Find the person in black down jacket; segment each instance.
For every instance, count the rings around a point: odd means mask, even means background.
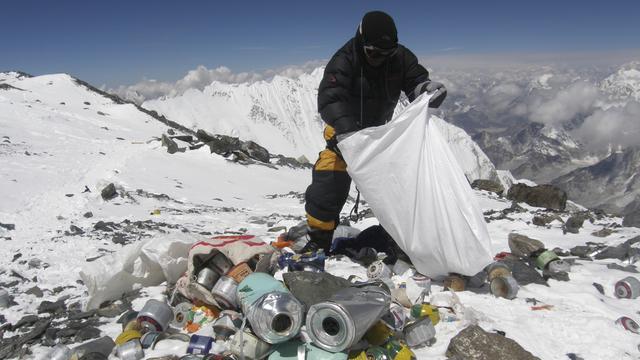
[[[357,131],[367,127],[383,125],[391,119],[402,90],[411,102],[423,92],[434,93],[429,106],[438,107],[446,96],[446,88],[441,84],[430,80],[428,71],[421,65],[411,51],[398,43],[396,26],[392,18],[384,12],[373,11],[365,14],[354,37],[335,53],[326,67],[318,90],[318,109],[325,124],[324,137],[328,145],[319,155],[313,169],[311,185],[307,188],[305,196],[309,242],[302,251],[313,251],[321,248],[329,251],[333,232],[339,222],[339,215],[348,197],[351,180],[346,171],[347,165],[339,153],[337,143]]]

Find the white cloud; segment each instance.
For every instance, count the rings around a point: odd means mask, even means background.
[[[640,102],[632,101],[623,106],[609,108],[605,110],[598,110],[585,119],[584,123],[574,132],[589,149],[598,150],[606,149],[610,145],[615,148],[619,145],[623,147],[634,146],[640,145],[640,109]]]
[[[560,124],[573,119],[580,115],[588,115],[593,109],[593,107],[599,96],[599,92],[595,85],[584,82],[579,82],[568,86],[568,87],[559,91],[551,99],[542,102],[533,108],[530,117],[530,120],[553,125]]]

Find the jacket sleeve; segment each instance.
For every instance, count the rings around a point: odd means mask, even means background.
[[[421,93],[415,91],[417,86],[425,82],[430,81],[429,76],[429,72],[423,66],[419,64],[416,56],[407,48],[403,48],[404,52],[404,63],[403,61],[404,69],[403,90],[411,102]]]
[[[334,55],[325,68],[324,74],[319,86],[318,95],[318,110],[324,122],[335,128],[336,134],[340,134],[358,130],[356,115],[351,108],[349,103],[350,99],[350,90],[352,82],[354,76],[351,61],[345,52],[341,50]]]

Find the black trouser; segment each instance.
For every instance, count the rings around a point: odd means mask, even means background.
[[[351,179],[346,170],[347,166],[342,157],[333,150],[333,145],[324,150],[319,153],[319,157],[314,166],[312,174],[312,184],[307,188],[305,196],[305,208],[309,227],[316,230],[333,231],[339,223],[339,215],[348,197],[351,181]],[[324,130],[324,136],[328,143],[335,143],[334,130],[331,126],[326,126]]]

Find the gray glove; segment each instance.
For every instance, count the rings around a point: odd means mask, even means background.
[[[416,98],[421,94],[425,92],[433,95],[429,102],[429,107],[434,108],[438,108],[442,103],[446,97],[447,93],[446,87],[441,83],[429,80],[417,85],[414,91],[414,98]]]

